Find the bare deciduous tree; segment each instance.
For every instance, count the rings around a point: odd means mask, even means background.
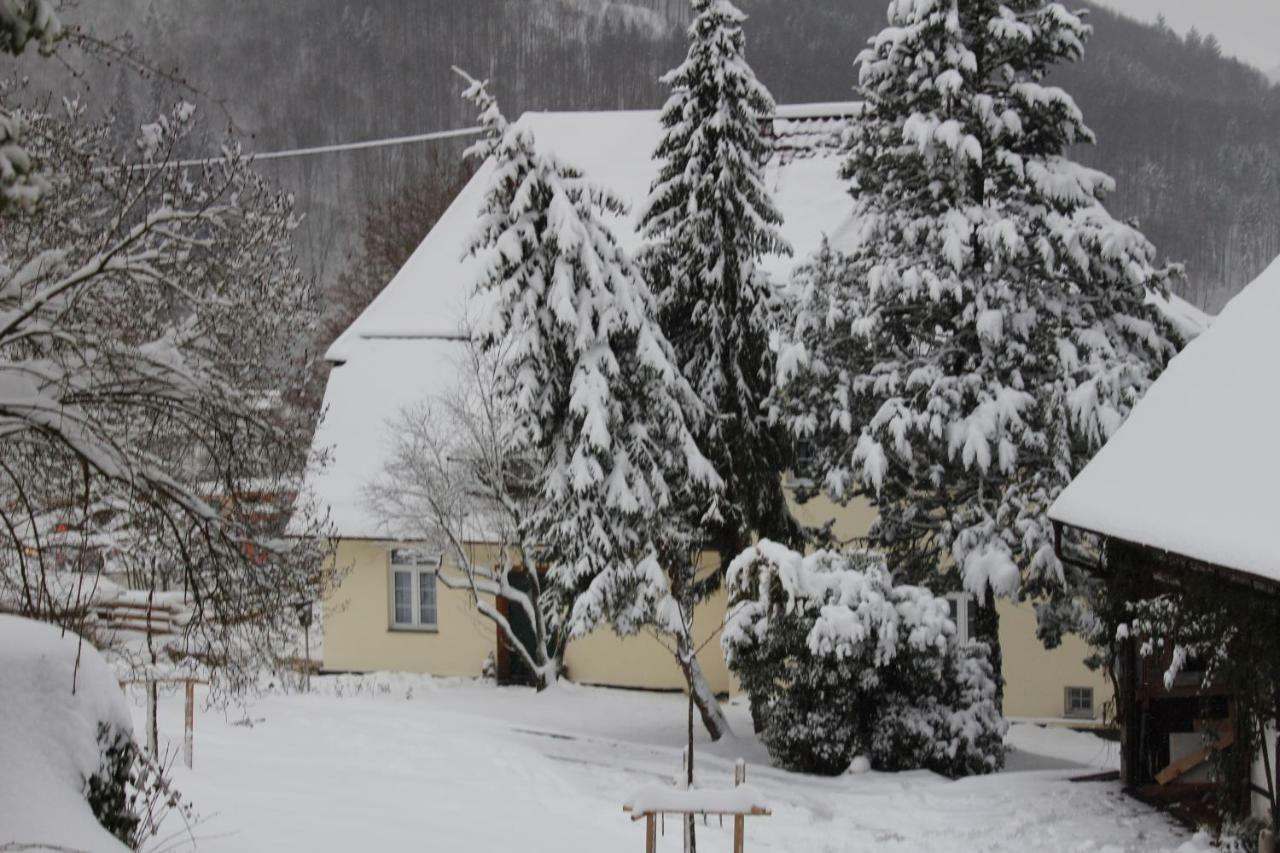
[[[540,572],[537,545],[526,540],[527,522],[537,497],[532,464],[514,452],[513,420],[494,393],[495,362],[473,345],[460,343],[456,372],[461,381],[451,392],[401,411],[391,429],[397,440],[381,474],[367,489],[367,497],[392,528],[429,543],[451,559],[452,565],[442,565],[438,577],[447,588],[467,590],[478,612],[498,625],[509,648],[520,658],[540,690],[555,683],[562,665],[566,603]],[[529,630],[524,636],[511,617],[511,608],[517,608]]]
[[[261,180],[230,144],[221,158],[179,169],[176,154],[193,143],[193,110],[185,103],[143,128],[131,159],[141,156],[143,167],[122,165],[126,155],[113,149],[111,123],[90,123],[79,106],[68,103],[67,116],[29,115],[23,143],[41,166],[46,187],[38,206],[0,219],[0,528],[10,547],[0,550],[0,592],[7,606],[29,615],[75,625],[102,585],[99,574],[115,561],[143,579],[144,590],[176,592],[185,607],[180,637],[166,643],[166,657],[195,660],[217,672],[221,687],[242,688],[292,640],[298,604],[317,599],[335,578],[322,561],[323,522],[316,522],[303,539],[285,540],[283,525],[309,443],[313,414],[295,404],[307,366],[301,347],[315,328],[313,288],[297,269],[289,239],[295,223],[289,198]]]

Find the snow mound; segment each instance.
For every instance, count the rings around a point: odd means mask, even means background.
[[[132,732],[131,714],[109,667],[98,652],[78,636],[49,625],[9,615],[0,616],[0,846],[29,844],[89,851],[126,851],[125,847],[98,824],[84,795],[86,780],[99,770],[98,726],[103,723],[120,732]]]

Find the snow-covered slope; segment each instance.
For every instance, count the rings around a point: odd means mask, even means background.
[[[1084,529],[1280,581],[1280,553],[1276,545],[1276,522],[1280,515],[1280,500],[1276,488],[1280,473],[1280,258],[1233,299],[1207,330],[1174,359],[1118,431],[1058,499],[1049,513],[1053,519]]]
[[[97,734],[99,724],[106,724],[118,731],[131,731],[130,712],[107,664],[91,645],[50,625],[0,613],[0,850],[51,850],[124,851],[128,849],[98,824],[83,793],[86,779],[98,771],[99,757]]]

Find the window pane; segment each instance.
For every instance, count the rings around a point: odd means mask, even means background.
[[[412,624],[412,573],[398,571],[393,574],[394,580],[393,600],[394,608],[393,620],[395,624]]]
[[[1080,715],[1091,716],[1093,711],[1093,688],[1069,687],[1067,691],[1067,713],[1071,715]]]
[[[977,605],[975,600],[971,599],[966,599],[966,611],[967,615],[966,624],[967,633],[963,639],[970,640],[976,639],[977,632],[976,623]]]
[[[437,616],[436,574],[432,572],[420,572],[419,577],[419,624],[426,626],[436,626]]]

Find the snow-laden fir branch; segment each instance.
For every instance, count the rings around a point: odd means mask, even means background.
[[[845,173],[852,195],[858,242],[846,257],[826,246],[798,274],[791,290],[790,326],[780,347],[774,412],[796,435],[816,441],[820,485],[838,501],[868,495],[880,515],[873,538],[889,550],[895,568],[919,582],[962,586],[985,601],[987,594],[1051,599],[1039,609],[1043,639],[1055,645],[1063,632],[1097,627],[1079,603],[1090,595],[1091,579],[1055,558],[1047,510],[1057,494],[1119,425],[1177,348],[1172,328],[1144,301],[1149,292],[1164,294],[1178,267],[1158,264],[1155,250],[1134,226],[1113,219],[1102,204],[1113,181],[1069,159],[1068,146],[1093,140],[1069,94],[1043,81],[1055,63],[1080,60],[1089,28],[1057,3],[927,0],[890,6],[888,25],[859,56],[859,84],[867,106],[848,131]],[[938,575],[950,563],[960,571]]]

